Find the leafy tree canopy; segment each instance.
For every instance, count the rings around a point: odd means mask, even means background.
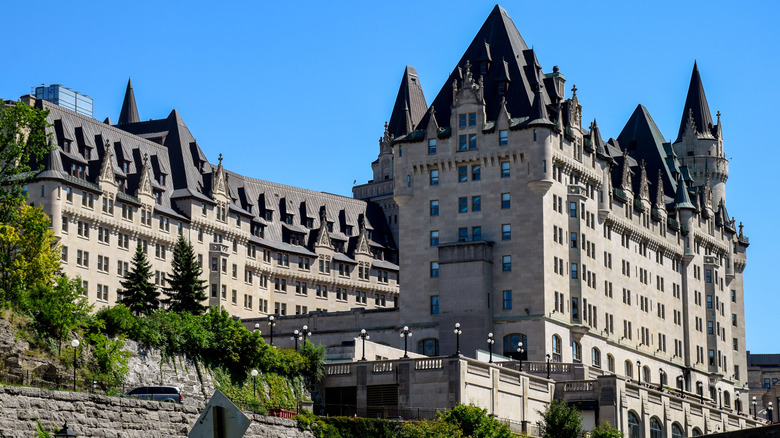
[[[580,436],[582,432],[581,423],[581,418],[576,408],[561,400],[554,400],[548,407],[544,413],[543,428],[543,438],[576,438]]]

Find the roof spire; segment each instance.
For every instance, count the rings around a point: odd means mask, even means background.
[[[660,210],[663,209],[665,210],[665,197],[663,183],[663,172],[659,167],[658,172],[658,180],[657,184],[656,203],[656,208]]]
[[[129,77],[125,95],[117,124],[136,123],[140,121],[131,80]]]
[[[386,129],[393,138],[398,138],[411,132],[421,120],[426,113],[427,105],[419,80],[416,69],[410,66],[406,66],[389,121]]]
[[[691,202],[686,185],[682,178],[682,175],[679,175],[678,178],[677,191],[675,195],[675,204],[677,209],[688,209],[695,210],[695,206]]]
[[[696,129],[696,133],[699,137],[708,138],[713,138],[713,123],[710,110],[707,102],[697,64],[695,61],[687,95],[683,111],[678,137],[675,143],[682,141],[682,137],[685,131],[689,116],[692,116]]]

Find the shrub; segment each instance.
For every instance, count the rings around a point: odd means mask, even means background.
[[[580,436],[582,432],[581,425],[581,418],[576,408],[567,404],[566,402],[559,400],[554,400],[548,407],[544,413],[543,430],[543,438],[576,438]]]

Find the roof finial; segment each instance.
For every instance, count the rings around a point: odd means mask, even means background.
[[[222,163],[223,158],[221,152],[219,155],[218,162],[219,160],[219,164],[221,167]]]
[[[718,123],[719,125],[720,123],[720,118],[721,114],[719,110],[718,110],[716,114],[717,119]]]
[[[741,221],[740,220],[739,229],[739,234],[742,238],[743,234],[743,225]]]
[[[576,84],[574,84],[571,90],[573,94],[573,96],[576,96],[577,89]]]

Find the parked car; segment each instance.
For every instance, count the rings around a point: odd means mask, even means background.
[[[170,402],[183,403],[183,397],[178,388],[169,386],[144,386],[133,389],[125,394],[126,397],[139,398],[139,399]]]

